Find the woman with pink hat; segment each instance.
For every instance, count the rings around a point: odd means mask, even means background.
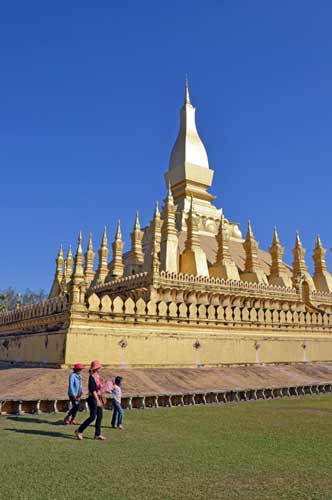
[[[103,381],[99,374],[99,371],[102,367],[101,363],[96,360],[91,362],[89,381],[88,382],[89,395],[87,400],[89,408],[90,414],[89,416],[81,425],[75,432],[77,439],[82,440],[84,430],[92,423],[96,420],[95,425],[95,439],[102,440],[107,439],[101,435],[101,424],[103,416],[103,398],[101,392]]]
[[[68,394],[69,398],[71,402],[72,406],[70,410],[64,420],[65,425],[76,424],[75,418],[79,409],[80,401],[82,394],[82,379],[81,372],[83,368],[83,364],[78,363],[74,365],[73,370],[69,377]]]

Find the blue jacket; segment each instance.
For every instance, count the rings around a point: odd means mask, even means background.
[[[74,372],[69,376],[68,397],[80,397],[82,393],[82,376]]]

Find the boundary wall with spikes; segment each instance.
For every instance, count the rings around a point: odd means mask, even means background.
[[[217,278],[199,277],[160,272],[159,279],[165,300],[127,296],[128,290],[135,290],[139,284],[149,290],[149,277],[146,273],[114,280],[108,284],[91,289],[83,302],[69,303],[65,296],[0,314],[0,361],[66,366],[79,361],[87,364],[95,357],[108,366],[159,367],[219,366],[228,364],[285,363],[312,361],[328,361],[332,359],[332,313],[305,308],[298,290],[261,284],[226,281]],[[172,296],[171,281],[174,287],[180,284],[181,292]],[[328,294],[311,293],[320,299]],[[161,296],[161,292],[155,289],[155,296]],[[187,283],[189,296],[184,294]],[[268,299],[268,291],[275,300]],[[194,284],[199,288],[193,294]],[[212,294],[206,291],[212,286]]]
[[[100,297],[94,292],[79,309],[72,312],[70,330],[67,337],[65,364],[70,365],[78,359],[87,365],[91,356],[101,360],[105,365],[136,367],[169,367],[218,366],[230,364],[279,363],[291,363],[309,361],[326,361],[332,359],[332,314],[290,310],[279,310],[265,307],[203,304],[169,302],[128,298],[124,301],[120,296],[113,298],[106,294]]]
[[[24,364],[62,366],[65,356],[66,337],[69,324],[69,303],[66,295],[31,305],[21,307],[13,311],[4,312],[0,314],[0,360],[6,362],[12,362]]]

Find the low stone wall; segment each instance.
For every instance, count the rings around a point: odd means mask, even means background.
[[[213,404],[222,404],[275,399],[289,397],[296,397],[319,394],[332,393],[332,383],[317,383],[317,384],[283,386],[282,387],[238,388],[233,390],[209,391],[201,391],[186,393],[145,395],[128,395],[122,398],[122,406],[125,410],[166,407],[166,408]],[[70,407],[70,400],[6,400],[0,401],[0,415],[17,415],[51,413],[63,413],[68,411]],[[80,411],[88,411],[88,406],[86,400],[82,399]],[[108,397],[105,410],[111,410],[112,406],[112,401]]]

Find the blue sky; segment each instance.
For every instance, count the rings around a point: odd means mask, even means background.
[[[332,158],[332,40],[331,35],[332,5],[330,1],[226,1],[110,2],[32,1],[2,2],[0,13],[0,138],[1,204],[0,289],[12,285],[17,288],[49,289],[54,274],[54,259],[61,241],[66,249],[69,242],[75,243],[80,227],[85,237],[93,230],[95,250],[99,246],[103,225],[107,225],[111,239],[115,231],[117,218],[121,218],[127,250],[136,209],[140,211],[142,225],[150,221],[155,200],[165,197],[164,174],[178,129],[179,109],[182,104],[185,72],[189,75],[192,102],[195,106],[199,131],[207,149],[211,168],[215,169],[213,192],[227,217],[240,223],[244,230],[249,217],[261,248],[267,249],[271,241],[275,223],[286,250],[284,259],[290,263],[296,228],[300,231],[310,267],[315,237],[319,233],[326,248],[332,246],[331,202]]]

